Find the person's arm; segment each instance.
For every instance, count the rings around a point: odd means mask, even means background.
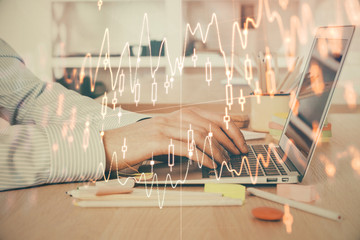
[[[120,124],[117,116],[118,110],[113,111],[108,108],[108,116],[102,120],[101,111],[101,105],[89,98],[84,97],[73,91],[68,90],[58,84],[46,84],[34,76],[25,66],[21,58],[4,42],[0,40],[0,116],[9,122],[11,126],[0,130],[0,190],[12,189],[49,183],[95,179],[102,176],[103,168],[98,167],[102,165],[105,169],[105,154],[100,132],[119,127],[135,122],[145,116],[123,111]],[[90,136],[84,138],[84,132]]]
[[[247,151],[243,135],[233,122],[224,123],[222,115],[205,112],[198,109],[187,109],[146,120],[138,122],[145,115],[122,111],[121,122],[117,116],[118,108],[114,111],[108,108],[108,115],[103,119],[101,113],[101,105],[90,99],[68,90],[57,84],[46,84],[42,82],[27,70],[23,62],[10,47],[0,40],[0,116],[8,120],[11,126],[0,131],[0,190],[24,187],[48,183],[94,179],[98,178],[102,175],[104,168],[109,169],[112,161],[113,152],[117,152],[118,169],[138,164],[154,155],[168,154],[169,144],[174,144],[174,155],[187,156],[194,160],[201,162],[208,167],[215,167],[213,160],[219,163],[230,159],[226,151],[236,154]],[[187,140],[187,132],[191,124],[194,131],[195,148],[191,157],[188,151]],[[211,132],[211,147],[204,141]],[[124,155],[122,146],[126,138],[127,149]],[[100,131],[104,131],[103,142],[101,140]],[[89,137],[84,139],[84,135]]]

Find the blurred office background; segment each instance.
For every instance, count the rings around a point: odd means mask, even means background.
[[[89,75],[90,68],[95,69],[106,27],[109,29],[110,55],[112,73],[116,75],[122,51],[126,42],[131,46],[130,59],[134,71],[137,59],[136,55],[140,50],[141,60],[137,76],[141,84],[141,95],[140,104],[150,104],[152,79],[150,69],[151,63],[145,35],[144,41],[140,43],[140,35],[143,24],[144,13],[148,13],[151,45],[154,54],[160,55],[159,68],[156,74],[156,80],[159,84],[158,103],[197,103],[225,99],[226,72],[224,62],[220,54],[216,31],[213,27],[209,33],[208,41],[203,45],[198,34],[188,39],[188,49],[184,49],[185,26],[188,22],[194,29],[197,22],[201,24],[203,33],[211,20],[212,14],[216,12],[223,49],[229,57],[231,52],[232,23],[237,20],[241,27],[247,17],[258,18],[259,0],[253,0],[107,0],[103,0],[99,12],[97,0],[70,0],[66,1],[46,0],[29,1],[25,0],[0,0],[0,37],[10,44],[25,60],[28,67],[41,79],[47,82],[58,81],[70,88],[92,97],[112,90],[109,70],[100,69],[95,93],[88,93],[89,83],[81,89],[76,87],[71,75],[79,74],[85,55],[90,52],[93,57],[91,65],[87,62],[85,75]],[[331,25],[360,24],[360,0],[268,0],[264,0],[261,25],[256,29],[252,28],[248,30],[248,45],[245,50],[240,47],[240,38],[236,37],[235,53],[239,60],[234,62],[239,65],[246,55],[252,56],[268,47],[272,53],[276,54],[279,62],[280,74],[287,72],[287,60],[299,56],[306,57],[313,38],[314,31],[318,26]],[[358,99],[360,95],[360,59],[359,28],[355,34],[333,103],[345,104],[344,93],[351,88]],[[284,29],[289,30],[292,16],[297,16],[306,34],[302,34],[303,41],[296,40],[295,51],[291,52],[284,44],[277,21],[269,22],[265,16],[266,6],[278,13],[281,18]],[[173,89],[167,94],[162,86],[171,70],[167,62],[167,57],[171,58],[172,65],[183,52],[187,52],[182,76],[174,75]],[[240,87],[247,93],[251,91],[240,72],[234,70],[234,95],[238,96]],[[134,95],[130,93],[129,83],[127,80],[124,94],[118,101],[130,104],[134,102]],[[209,87],[205,80],[205,70],[208,59],[212,64],[212,82]],[[164,38],[168,39],[169,52],[159,52],[159,43]],[[198,55],[197,68],[193,67],[191,55],[195,46]],[[129,63],[125,55],[122,64],[125,75],[129,75]],[[159,58],[153,57],[153,68],[157,63]]]

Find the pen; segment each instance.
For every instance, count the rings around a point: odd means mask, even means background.
[[[310,213],[327,218],[333,220],[337,221],[341,220],[341,214],[337,213],[314,206],[296,201],[292,200],[270,193],[260,190],[253,188],[247,188],[247,191],[253,195],[262,198],[275,202],[282,204],[287,204],[291,207]]]

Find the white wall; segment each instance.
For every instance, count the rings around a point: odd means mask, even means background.
[[[4,39],[9,44],[24,58],[27,65],[36,75],[44,81],[52,81],[51,74],[51,15],[50,0],[44,0],[28,1],[26,0],[0,0],[0,38]]]
[[[143,19],[144,13],[147,13],[149,21],[150,37],[153,40],[161,40],[165,37],[166,27],[166,22],[163,21],[165,13],[165,5],[163,2],[139,1],[105,2],[100,12],[96,6],[96,2],[82,2],[78,3],[74,2],[64,4],[63,2],[57,3],[53,5],[53,12],[60,9],[65,6],[59,15],[61,15],[59,23],[54,23],[54,33],[58,32],[62,25],[65,31],[66,39],[62,39],[66,42],[65,50],[65,54],[75,54],[98,53],[102,42],[105,29],[109,28],[111,54],[120,54],[127,41],[133,45],[139,45],[140,34],[143,23]],[[142,44],[146,44],[147,36],[144,35]]]
[[[333,103],[338,104],[345,104],[346,102],[344,96],[346,90],[350,85],[357,94],[357,104],[360,104],[360,32],[360,2],[357,0],[326,0],[321,1],[303,0],[302,2],[310,5],[313,12],[315,26],[340,25],[357,25],[357,28],[354,34],[351,45],[341,73],[335,94],[333,99]],[[355,3],[352,6],[353,12],[349,15],[346,10],[350,7],[349,3]],[[358,17],[356,21],[356,16]]]

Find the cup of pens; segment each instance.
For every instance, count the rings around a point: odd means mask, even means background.
[[[250,97],[251,110],[250,113],[250,126],[252,130],[262,132],[269,132],[269,122],[271,121],[271,117],[276,113],[281,112],[288,112],[289,108],[290,94],[286,93],[279,93],[275,94],[255,94],[257,95],[252,94]]]
[[[254,131],[269,132],[269,122],[271,121],[271,117],[276,113],[289,111],[290,92],[297,86],[298,81],[298,77],[302,63],[302,59],[296,58],[294,60],[288,67],[285,76],[281,77],[278,61],[278,58],[276,54],[271,54],[268,48],[265,54],[260,51],[257,56],[254,54],[258,79],[255,81],[254,92],[250,97],[251,110],[250,113],[250,126]]]

